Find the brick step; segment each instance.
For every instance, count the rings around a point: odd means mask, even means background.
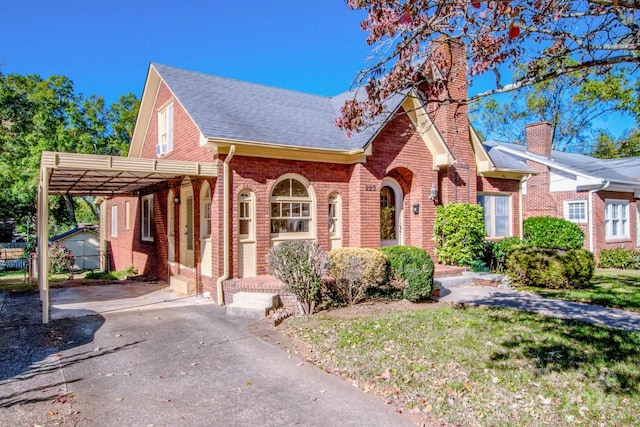
[[[254,318],[265,318],[271,309],[277,308],[280,304],[279,294],[252,292],[238,292],[233,295],[233,303],[226,305],[226,314]]]

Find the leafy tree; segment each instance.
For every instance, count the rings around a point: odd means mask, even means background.
[[[500,102],[491,97],[473,105],[472,115],[480,129],[487,133],[491,132],[499,138],[503,138],[510,142],[525,144],[525,128],[527,124],[542,121],[551,122],[554,130],[553,142],[555,150],[591,152],[595,141],[602,132],[592,126],[596,118],[605,118],[611,114],[626,112],[628,104],[634,97],[634,90],[627,77],[629,73],[625,70],[617,70],[603,77],[591,72],[586,81],[573,73],[520,89],[516,96],[505,102]]]
[[[369,33],[366,43],[375,46],[372,65],[359,73],[354,85],[366,88],[367,98],[348,100],[342,108],[342,114],[336,123],[344,129],[355,130],[364,126],[367,119],[382,112],[381,103],[391,94],[403,89],[421,86],[426,88],[429,101],[444,100],[462,103],[554,79],[562,75],[589,70],[606,73],[612,65],[627,63],[639,63],[640,26],[637,19],[640,8],[639,0],[523,0],[501,1],[401,0],[347,0],[348,8],[367,11],[367,17],[361,22],[361,28]],[[432,53],[430,46],[442,36],[462,41],[467,47],[468,75],[470,84],[478,76],[493,75],[496,84],[493,88],[465,99],[457,99],[449,94],[446,77],[447,59]],[[527,71],[517,74],[513,73],[522,68]]]
[[[603,133],[599,135],[592,155],[596,157],[605,159],[610,158],[633,157],[640,156],[640,129],[636,128],[624,134],[623,136],[616,140],[610,135]]]
[[[76,93],[72,81],[66,77],[53,75],[45,79],[37,75],[0,74],[0,184],[4,190],[0,194],[0,216],[14,218],[22,224],[28,217],[35,224],[37,186],[39,175],[40,155],[43,150],[99,154],[125,154],[131,135],[139,102],[133,94],[125,95],[110,107],[105,106],[104,98],[96,96],[85,97]],[[52,196],[51,214],[56,223],[70,226],[76,224],[75,203],[69,196],[59,200]]]

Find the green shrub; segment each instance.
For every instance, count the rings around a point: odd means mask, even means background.
[[[599,266],[602,268],[635,269],[640,269],[640,251],[622,248],[617,248],[613,249],[605,249],[600,252],[599,257]]]
[[[496,272],[501,273],[505,271],[507,259],[512,250],[517,247],[521,246],[525,244],[523,240],[517,237],[507,237],[495,242],[485,242],[483,260],[490,270]]]
[[[403,293],[403,297],[410,301],[415,302],[426,299],[431,295],[433,284],[434,264],[429,255],[425,250],[416,247],[406,246],[388,246],[380,249],[388,258],[391,269],[391,275],[390,279],[392,282],[400,280],[404,282]]]
[[[532,246],[547,248],[568,249],[579,249],[583,247],[585,235],[578,225],[564,219],[551,217],[541,216],[543,217],[532,217],[525,220],[523,224],[523,229],[524,239]]]
[[[567,251],[556,249],[533,247],[526,246],[514,248],[508,258],[507,263],[507,274],[514,284],[524,286],[530,286],[557,289],[565,289],[588,286],[595,268],[594,258],[592,253],[583,249],[574,249]]]
[[[350,305],[356,304],[365,298],[367,294],[367,289],[378,285],[385,282],[388,276],[388,261],[385,255],[381,252],[375,249],[357,248],[341,248],[329,251],[329,258],[331,262],[330,275],[334,280],[333,285],[337,294],[346,302]]]
[[[323,275],[328,271],[329,261],[327,254],[321,250],[318,244],[313,241],[287,241],[270,248],[267,254],[267,261],[270,273],[281,281],[285,283],[287,291],[294,295],[298,302],[299,308],[302,314],[313,314],[316,305],[320,298],[320,289]]]
[[[486,263],[482,260],[474,260],[469,267],[472,272],[489,272],[490,270]]]
[[[93,271],[85,274],[84,278],[90,280],[117,280],[119,279],[117,275],[113,272],[109,272],[99,271],[93,272]]]
[[[481,206],[473,204],[452,203],[448,205],[437,207],[435,226],[434,230],[436,247],[435,252],[440,263],[464,266],[470,266],[473,261],[481,258],[486,235],[483,211]]]

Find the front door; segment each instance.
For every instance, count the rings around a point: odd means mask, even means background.
[[[181,234],[180,242],[181,266],[189,268],[194,268],[194,206],[193,191],[190,184],[187,188],[183,188],[181,192],[180,222]]]
[[[381,246],[402,245],[402,192],[400,186],[392,179],[384,178],[380,192],[380,242]]]

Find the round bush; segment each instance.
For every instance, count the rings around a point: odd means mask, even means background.
[[[575,249],[567,251],[555,249],[534,247],[520,247],[513,249],[507,261],[507,274],[514,284],[524,286],[541,287],[554,289],[584,287],[588,285],[592,277],[595,267],[594,257],[592,253],[583,249]]]
[[[334,280],[332,284],[336,293],[349,304],[354,304],[365,298],[367,289],[383,283],[388,279],[388,261],[386,256],[381,252],[375,249],[365,248],[339,248],[329,252],[329,258],[331,262],[330,275]]]
[[[392,272],[391,281],[399,279],[404,281],[403,297],[413,302],[424,300],[430,296],[433,288],[433,282],[434,264],[429,255],[424,249],[410,246],[388,246],[380,249],[388,258]]]
[[[436,247],[435,252],[440,263],[454,265],[469,266],[482,257],[484,242],[486,236],[483,209],[480,205],[461,203],[452,203],[445,206],[437,206],[434,234]]]
[[[551,217],[541,216],[543,217],[532,217],[525,220],[523,224],[523,228],[524,238],[529,245],[544,248],[569,249],[579,249],[583,247],[585,235],[578,225],[564,219]]]

